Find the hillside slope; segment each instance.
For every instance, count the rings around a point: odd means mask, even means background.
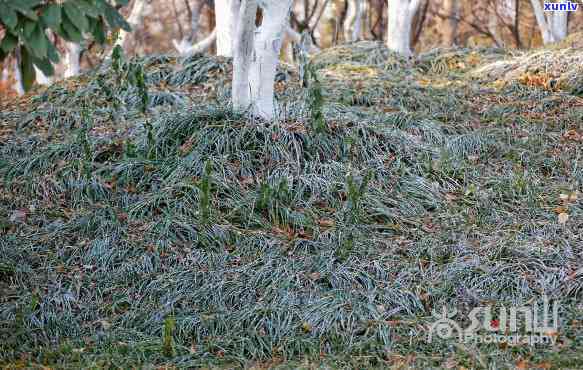
[[[440,50],[404,61],[377,44],[366,42],[329,49],[314,57],[307,72],[284,66],[278,74],[277,89],[283,120],[271,125],[228,111],[230,60],[198,55],[183,61],[166,55],[114,62],[108,67],[33,93],[18,101],[2,101],[0,138],[0,337],[0,364],[11,366],[87,367],[164,365],[180,367],[219,366],[344,367],[411,366],[512,368],[516,366],[575,367],[582,363],[583,229],[583,100],[574,79],[567,88],[522,74],[515,78],[474,73],[520,56],[500,50]],[[561,328],[550,334],[558,344],[537,347],[490,344],[458,343],[455,339],[426,341],[431,327],[443,306],[455,307],[460,325],[468,326],[468,311],[475,306],[528,305],[545,294],[560,301]],[[302,89],[299,79],[305,75],[309,86]],[[576,51],[557,51],[557,58]]]

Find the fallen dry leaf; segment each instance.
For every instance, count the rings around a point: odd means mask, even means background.
[[[521,360],[516,363],[516,369],[525,370],[529,368],[529,365],[528,361],[524,360]]]
[[[558,220],[559,224],[563,225],[566,224],[569,219],[569,215],[568,214],[563,212],[558,215]]]

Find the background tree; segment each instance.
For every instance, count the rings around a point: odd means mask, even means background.
[[[131,12],[127,20],[128,24],[130,25],[135,33],[142,23],[146,7],[152,0],[134,0]],[[127,46],[127,37],[129,33],[127,30],[121,29],[115,42],[113,46],[120,46],[125,50]]]
[[[236,28],[236,23],[239,16],[239,12],[241,0],[215,0],[215,12],[217,37],[216,41],[217,55],[222,56],[229,57],[233,56],[233,38]]]
[[[447,46],[453,46],[456,42],[457,30],[458,26],[459,10],[459,0],[443,0],[443,11],[446,17],[443,21],[443,25],[442,26],[444,38],[443,43]]]
[[[363,31],[363,23],[365,16],[365,0],[347,0],[347,13],[345,23],[344,25],[345,39],[348,42],[352,42],[360,40],[364,38]]]
[[[215,27],[205,38],[201,38],[201,34],[203,33],[203,28],[201,25],[201,20],[205,6],[210,8],[211,4],[205,0],[195,0],[191,6],[185,1],[185,7],[189,17],[190,31],[186,37],[183,36],[180,40],[174,39],[172,41],[173,45],[180,55],[186,56],[206,51],[210,49],[217,39],[217,32]]]
[[[562,11],[548,12],[544,12],[540,0],[531,0],[531,2],[535,15],[537,23],[541,33],[544,44],[547,44],[560,41],[566,37],[568,33],[568,12]],[[567,5],[567,1],[561,0],[558,3]]]
[[[412,54],[411,46],[413,22],[414,17],[422,2],[422,0],[388,0],[388,13],[387,47],[394,51],[407,56]]]

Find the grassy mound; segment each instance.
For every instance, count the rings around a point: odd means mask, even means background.
[[[507,83],[515,81],[528,86],[541,88],[552,91],[565,91],[575,95],[583,96],[583,52],[581,48],[576,46],[571,47],[583,34],[579,33],[571,37],[560,44],[532,52],[524,52],[513,55],[509,58],[488,64],[476,69],[473,73],[476,77],[496,80],[502,83]],[[563,44],[565,48],[558,48]]]
[[[582,361],[583,235],[581,128],[583,102],[580,97],[512,83],[495,88],[472,77],[471,70],[501,55],[500,51],[449,50],[432,53],[412,61],[398,59],[376,44],[363,43],[324,51],[311,62],[316,77],[305,92],[293,67],[279,69],[277,88],[283,119],[271,125],[228,111],[230,61],[203,55],[181,60],[164,56],[114,62],[98,71],[63,82],[7,105],[0,114],[2,141],[0,145],[0,325],[0,362],[7,366],[131,367],[143,365],[200,366],[362,367],[415,366],[513,367],[517,362],[573,367]],[[556,346],[539,347],[459,344],[454,340],[426,340],[441,306],[456,306],[460,324],[475,305],[525,305],[544,294],[561,301],[561,323]]]

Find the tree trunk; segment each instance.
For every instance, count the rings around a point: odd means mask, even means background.
[[[501,0],[500,9],[500,17],[509,25],[514,25],[516,18],[517,0]]]
[[[548,15],[550,18],[550,26],[553,37],[556,42],[560,41],[566,38],[568,33],[568,13],[561,11],[559,12],[555,12]]]
[[[443,5],[446,18],[443,23],[442,27],[443,27],[444,40],[443,41],[446,46],[450,47],[455,45],[456,41],[458,25],[459,13],[460,5],[458,0],[445,0]]]
[[[240,111],[251,106],[254,114],[270,121],[274,118],[275,113],[274,96],[274,81],[280,53],[284,32],[288,23],[288,17],[291,6],[293,0],[279,0],[263,1],[261,6],[263,15],[262,23],[259,27],[255,27],[255,17],[258,7],[256,0],[243,0],[241,5],[236,36],[234,61],[232,95],[234,109]]]
[[[239,9],[241,5],[241,0],[215,0],[215,11],[216,23],[217,39],[216,43],[217,53],[218,56],[233,57],[233,36],[235,32],[237,19],[239,19]]]
[[[392,50],[403,55],[408,56],[412,55],[411,44],[413,20],[415,14],[420,6],[421,0],[388,0],[388,12],[387,47]]]
[[[540,0],[531,0],[531,2],[535,15],[537,23],[541,32],[544,44],[547,44],[557,42],[567,37],[568,31],[568,12],[562,11],[546,12],[546,18]],[[556,4],[564,4],[568,2],[564,1],[564,0]]]
[[[189,40],[194,45],[199,38],[200,21],[201,23],[202,12],[205,2],[200,0],[194,2],[195,3],[193,7],[190,21],[191,27],[190,33]]]
[[[249,83],[250,71],[254,49],[255,27],[255,22],[257,10],[257,4],[256,0],[242,0],[239,16],[237,20],[237,25],[234,51],[232,93],[233,109],[237,111],[243,111],[250,107],[251,103],[250,85]]]
[[[495,43],[497,47],[504,47],[504,41],[500,33],[500,29],[499,8],[500,4],[494,2],[489,9],[487,13],[488,17],[487,29]]]
[[[20,96],[24,95],[25,91],[24,86],[24,82],[21,69],[20,67],[21,61],[20,51],[18,49],[15,54],[14,67],[14,75],[15,81],[14,88],[18,95]]]
[[[339,25],[338,16],[338,10],[337,5],[335,1],[330,0],[325,2],[325,6],[323,9],[321,20],[317,28],[317,33],[319,40],[319,45],[323,48],[327,48],[333,46],[337,43],[337,38]]]
[[[364,14],[365,9],[364,5],[361,0],[348,0],[348,14],[346,18],[345,27],[345,40],[348,42],[352,42],[360,40],[363,38],[362,31],[362,25],[365,13]]]
[[[81,47],[78,43],[66,42],[67,53],[65,59],[65,68],[64,77],[66,78],[75,76],[79,75],[80,71],[80,61]]]
[[[127,20],[128,23],[131,27],[133,32],[135,33],[137,28],[142,24],[144,13],[148,0],[135,0],[135,1],[130,14]],[[120,46],[125,52],[126,48],[128,32],[121,29],[118,36],[114,46]]]
[[[196,44],[192,45],[187,39],[184,39],[179,42],[175,40],[172,40],[173,44],[175,48],[181,56],[186,57],[199,53],[202,53],[210,49],[213,44],[217,39],[217,33],[215,29],[207,37]]]

